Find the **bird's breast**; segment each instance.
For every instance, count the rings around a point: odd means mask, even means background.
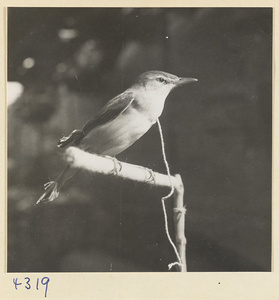
[[[149,130],[153,123],[146,115],[146,114],[139,110],[135,107],[131,105],[126,111],[121,114],[116,118],[110,122],[103,125],[95,128],[88,134],[83,143],[83,147],[92,152],[101,154],[114,156],[120,153],[126,149],[130,146]]]
[[[154,124],[161,114],[163,110],[165,100],[170,90],[163,88],[159,90],[153,89],[149,90],[143,89],[134,94],[133,100],[126,110],[120,114],[113,120],[105,124],[92,129],[85,139],[83,141],[83,146],[89,151],[101,154],[114,156],[122,152],[130,146],[149,130],[150,127]]]

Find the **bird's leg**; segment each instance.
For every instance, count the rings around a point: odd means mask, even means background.
[[[111,159],[113,161],[114,167],[111,173],[112,173],[112,174],[117,176],[122,169],[122,165],[116,158],[111,156],[105,155],[104,157]]]

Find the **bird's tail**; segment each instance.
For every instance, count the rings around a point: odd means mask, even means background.
[[[45,191],[41,197],[40,197],[36,203],[36,204],[50,202],[54,200],[59,196],[59,192],[62,187],[64,184],[69,178],[66,179],[65,177],[68,172],[71,166],[67,165],[55,181],[51,181],[47,183],[44,184],[44,187]]]

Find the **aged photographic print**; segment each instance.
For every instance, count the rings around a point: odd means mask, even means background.
[[[271,272],[272,218],[271,186],[272,172],[272,67],[273,9],[268,7],[251,8],[139,8],[84,8],[8,7],[7,12],[7,132],[8,136],[7,155],[7,272],[205,272]],[[47,286],[47,279],[40,279],[41,285]]]

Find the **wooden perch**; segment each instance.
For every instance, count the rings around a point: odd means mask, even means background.
[[[186,272],[187,270],[186,257],[186,247],[185,226],[185,219],[186,209],[183,205],[184,199],[183,201],[184,191],[184,186],[180,175],[176,173],[175,177],[179,183],[177,187],[175,188],[174,193],[174,204],[173,213],[175,230],[176,242],[176,247],[182,261],[181,273],[182,272]]]
[[[66,159],[69,164],[73,167],[87,170],[96,173],[107,175],[111,174],[115,174],[119,177],[158,186],[165,187],[171,187],[170,178],[166,175],[155,172],[147,168],[140,166],[122,162],[120,162],[113,158],[109,157],[101,156],[94,154],[89,153],[74,147],[69,147],[66,151]],[[180,181],[176,177],[172,176],[171,177],[172,182],[175,188],[178,188],[180,185]]]
[[[65,152],[67,162],[74,168],[84,169],[94,173],[105,174],[103,175],[115,174],[119,177],[152,185],[157,186],[170,188],[174,185],[174,220],[177,250],[182,261],[182,265],[180,269],[181,272],[186,272],[186,239],[184,234],[185,230],[185,214],[186,210],[183,206],[183,201],[184,187],[180,175],[170,176],[156,172],[144,167],[118,161],[115,158],[107,157],[89,153],[75,147],[69,147]],[[170,179],[172,183],[171,185]]]

